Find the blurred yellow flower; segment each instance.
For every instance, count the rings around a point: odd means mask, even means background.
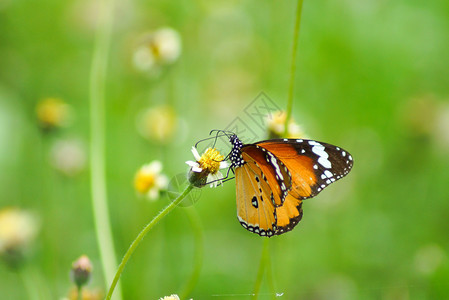
[[[185,161],[191,168],[189,174],[189,181],[196,187],[202,187],[211,181],[210,187],[215,187],[221,184],[223,177],[222,173],[218,170],[229,167],[228,162],[224,161],[224,156],[219,153],[215,148],[209,148],[200,156],[196,148],[192,146],[192,153],[197,161]]]
[[[400,118],[405,128],[408,132],[414,136],[430,136],[435,129],[435,122],[436,116],[439,110],[438,101],[435,96],[427,94],[429,95],[419,95],[405,101],[399,111],[400,113]]]
[[[86,284],[89,280],[90,279],[93,268],[92,264],[88,257],[85,255],[80,256],[75,262],[73,262],[71,271],[70,273],[72,281],[79,287],[80,287]]]
[[[166,190],[168,183],[168,178],[163,174],[161,174],[162,169],[162,165],[160,161],[154,161],[150,163],[143,165],[138,171],[135,176],[134,185],[135,188],[138,193],[145,196],[150,200],[154,200],[158,198],[161,190]]]
[[[82,293],[81,299],[84,300],[102,300],[104,299],[104,295],[102,291],[98,289],[94,290],[89,290],[91,289],[84,288],[81,293]],[[77,300],[81,298],[78,298],[78,289],[75,288],[71,290],[70,291],[67,297],[62,299],[63,300]]]
[[[151,71],[158,73],[161,66],[172,64],[177,60],[181,52],[181,39],[179,33],[174,29],[166,27],[167,28],[162,28],[150,33],[145,34],[139,44],[136,48],[133,55],[133,62],[134,66],[137,70],[146,72]]]
[[[39,123],[43,129],[52,129],[61,127],[65,126],[69,123],[71,115],[71,110],[70,106],[59,98],[46,98],[37,103],[36,112]]]
[[[180,300],[179,296],[175,294],[171,294],[173,295],[163,297],[163,298],[158,299],[160,300]]]
[[[137,123],[137,128],[139,133],[145,138],[149,140],[155,140],[159,142],[166,142],[170,140],[173,136],[178,126],[178,119],[174,111],[171,107],[163,105],[158,107],[150,108],[143,112],[138,116]]]
[[[20,259],[23,253],[29,245],[35,238],[39,229],[39,224],[36,217],[29,212],[16,208],[5,208],[0,211],[0,254],[7,260],[11,259],[13,260]],[[15,260],[10,262],[14,264]]]
[[[284,136],[285,127],[286,113],[283,111],[278,111],[271,114],[271,115],[267,116],[266,120],[268,132],[269,139],[276,138],[283,138]],[[305,134],[299,125],[294,122],[293,118],[291,118],[288,125],[287,136],[284,138],[304,138]]]

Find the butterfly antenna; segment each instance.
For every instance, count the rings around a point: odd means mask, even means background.
[[[195,148],[197,148],[197,145],[202,142],[213,139],[217,139],[217,138],[225,135],[218,135],[217,133],[217,135],[213,137],[209,137],[204,139],[199,140],[195,145]],[[216,140],[214,143],[214,148],[215,146]]]

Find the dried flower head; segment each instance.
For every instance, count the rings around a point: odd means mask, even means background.
[[[72,281],[79,287],[81,287],[85,285],[89,280],[93,269],[92,264],[88,257],[85,255],[83,255],[79,258],[72,264],[72,268],[70,273]]]
[[[39,123],[43,129],[48,130],[59,128],[65,126],[69,123],[71,116],[71,110],[70,106],[59,98],[45,98],[38,103],[36,107],[36,112]]]
[[[175,62],[181,53],[181,39],[179,33],[174,29],[166,27],[147,34],[143,37],[136,49],[133,56],[133,61],[134,65],[137,70],[147,72],[149,71],[157,74],[162,66],[171,64]]]
[[[200,156],[196,148],[192,147],[192,152],[196,160],[197,161],[185,161],[191,168],[189,174],[189,180],[194,186],[198,187],[202,187],[208,183],[212,183],[209,186],[214,187],[218,186],[223,178],[223,176],[219,170],[229,167],[229,164],[224,160],[224,156],[219,153],[215,148],[209,148]]]
[[[150,163],[143,165],[137,172],[135,176],[134,182],[134,186],[136,190],[140,195],[144,195],[150,200],[154,200],[158,198],[161,190],[166,190],[168,183],[168,178],[163,174],[161,174],[162,168],[162,163],[159,161],[154,161]]]
[[[285,129],[286,113],[283,111],[278,111],[271,114],[271,118],[267,118],[266,123],[267,121],[268,134],[270,139],[273,138],[283,138]],[[287,135],[285,138],[304,138],[305,134],[299,125],[295,123],[293,119],[290,119],[288,126]]]
[[[5,208],[0,211],[0,255],[10,264],[14,266],[19,263],[28,247],[35,238],[39,230],[39,224],[36,217],[29,212],[16,208]]]
[[[148,109],[140,114],[137,119],[137,128],[140,134],[145,138],[151,141],[155,140],[162,143],[170,140],[175,132],[178,126],[178,119],[176,114],[172,108],[168,106],[159,106]]]

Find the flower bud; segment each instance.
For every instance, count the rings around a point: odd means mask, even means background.
[[[92,271],[93,268],[91,263],[89,259],[86,255],[82,255],[81,257],[72,264],[71,274],[71,278],[74,283],[79,287],[83,286],[89,281]]]

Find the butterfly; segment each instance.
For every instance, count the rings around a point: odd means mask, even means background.
[[[235,134],[226,134],[233,147],[226,158],[230,160],[230,169],[235,174],[236,191],[237,216],[241,225],[246,229],[261,236],[271,237],[285,233],[293,229],[299,222],[303,215],[302,204],[304,200],[318,195],[324,188],[347,175],[353,166],[353,158],[349,152],[337,146],[313,140],[301,139],[272,139],[244,145]]]

